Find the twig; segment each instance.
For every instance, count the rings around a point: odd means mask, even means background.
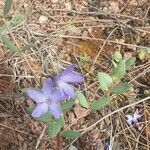
[[[117,27],[115,28],[114,28],[107,38],[104,42],[101,48],[95,58],[91,68],[90,69],[89,73],[91,73],[91,71],[93,71],[95,63],[97,62],[99,55],[100,57],[101,52],[105,46],[107,42],[111,36],[114,32],[115,31],[117,31],[115,30],[119,28]],[[95,38],[94,36],[93,38]]]
[[[61,138],[59,132],[56,137],[56,150],[61,150]]]
[[[46,129],[46,125],[44,125],[43,129],[38,139],[37,138],[37,142],[35,148],[36,150],[38,148],[41,141],[44,135]]]
[[[83,129],[85,131],[82,132],[82,136],[86,133],[91,130],[102,121],[107,118],[113,115],[118,112],[123,110],[129,107],[131,107],[145,101],[150,100],[150,96],[148,97],[147,97],[138,101],[133,103],[120,108],[105,116],[93,124],[88,127]],[[77,138],[70,144],[72,144],[79,138]]]
[[[12,77],[25,78],[35,78],[35,76],[27,75],[21,75],[7,74],[0,74],[0,77],[11,77],[12,79]],[[38,78],[41,78],[39,75]]]
[[[108,15],[112,16],[123,17],[133,19],[142,21],[141,20],[141,19],[137,17],[133,16],[119,14],[110,12],[106,13],[101,11],[91,12],[87,11],[89,12],[84,12],[71,10],[70,12],[70,10],[60,9],[53,9],[49,8],[46,10],[51,11],[57,12],[55,11],[61,12],[70,13],[74,13],[78,15],[92,15],[96,16],[103,15]]]
[[[138,75],[129,82],[130,83],[141,76],[142,75],[148,72],[150,72],[150,67],[148,67],[148,68]]]
[[[35,80],[38,86],[39,85],[40,85],[36,74],[35,73],[32,67],[26,58],[25,54],[24,53],[20,53],[22,54],[22,56],[28,66],[33,74],[35,78]],[[20,51],[21,52],[21,48],[20,47],[18,43],[15,39],[11,31],[8,26],[6,21],[4,17],[3,20],[3,21],[7,29],[10,34],[11,37],[15,43],[17,47]]]
[[[130,0],[127,0],[123,7],[119,10],[119,13],[123,11],[128,4],[129,4]]]
[[[48,36],[53,37],[68,38],[78,39],[91,40],[102,41],[102,42],[106,41],[106,40],[106,39],[95,38],[87,37],[77,36],[63,35],[50,35]],[[134,47],[142,49],[149,49],[150,47],[136,45],[134,44],[130,44],[116,41],[111,40],[107,40],[107,41],[107,42],[112,43],[113,43],[126,46]]]
[[[15,129],[6,125],[2,124],[0,124],[0,126],[10,129],[15,131],[29,136],[36,137],[35,135],[32,135],[25,132],[21,131],[17,129]]]

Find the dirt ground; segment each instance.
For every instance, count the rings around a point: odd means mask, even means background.
[[[28,114],[27,109],[35,105],[23,91],[22,93],[22,89],[36,85],[35,74],[40,83],[47,76],[58,73],[71,63],[78,64],[78,71],[86,76],[86,83],[78,88],[86,92],[89,102],[99,98],[104,94],[100,91],[96,82],[98,71],[110,72],[112,64],[111,60],[112,56],[116,50],[120,51],[124,57],[128,58],[132,57],[136,57],[136,63],[131,70],[127,72],[124,80],[133,83],[133,88],[125,94],[118,96],[113,100],[112,105],[107,107],[102,110],[94,112],[89,112],[85,113],[87,110],[76,105],[73,112],[68,113],[65,117],[66,121],[65,129],[68,125],[72,129],[83,129],[96,122],[106,115],[122,107],[136,102],[150,95],[150,73],[150,54],[144,54],[140,52],[144,49],[150,50],[150,4],[149,0],[20,0],[14,0],[12,9],[6,19],[9,22],[16,14],[22,14],[22,19],[16,25],[12,26],[11,31],[20,47],[28,43],[32,43],[36,46],[26,50],[23,55],[20,53],[14,53],[3,45],[5,44],[0,43],[0,135],[0,150],[34,150],[37,145],[39,150],[56,150],[56,138],[50,140],[45,132],[39,144],[37,141],[43,130],[44,124],[35,120]],[[150,105],[149,101],[145,101],[117,113],[105,119],[92,129],[76,140],[73,144],[78,150],[104,150],[106,145],[112,143],[112,150],[146,150],[150,149]],[[137,108],[142,115],[139,128],[133,128],[128,126],[125,120],[125,115],[134,112]],[[73,140],[61,138],[61,149],[66,150],[68,149]],[[0,31],[10,34],[3,26],[2,16],[0,15]],[[0,13],[4,5],[4,1],[0,1]],[[88,73],[91,68],[93,68],[92,72]],[[73,148],[69,150],[77,150]]]

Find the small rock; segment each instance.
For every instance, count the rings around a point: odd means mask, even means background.
[[[48,19],[48,17],[46,16],[41,15],[39,18],[39,23],[42,24],[46,23],[46,22]]]
[[[88,31],[86,30],[84,30],[82,34],[83,37],[88,37]]]
[[[57,3],[59,1],[57,0],[51,0],[52,3]]]
[[[78,150],[75,146],[71,145],[68,150]]]
[[[67,2],[68,3],[65,3],[66,10],[71,11],[72,9],[72,8],[71,4]]]
[[[18,123],[19,122],[22,122],[21,118],[17,118]]]
[[[119,7],[118,2],[116,2],[112,1],[111,3],[110,1],[110,7],[109,8],[113,13],[117,13],[119,11]]]
[[[109,13],[110,12],[108,8],[106,7],[104,7],[103,10],[104,13]]]

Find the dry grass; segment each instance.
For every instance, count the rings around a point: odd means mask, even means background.
[[[2,31],[15,39],[19,47],[32,42],[36,46],[27,50],[23,53],[14,53],[9,50],[2,44],[0,44],[0,86],[0,148],[3,149],[34,149],[38,146],[40,150],[47,149],[55,149],[55,139],[51,140],[47,137],[44,125],[36,121],[27,114],[26,109],[34,104],[28,98],[20,92],[22,88],[38,85],[36,83],[41,83],[44,78],[57,73],[71,63],[77,63],[79,71],[85,75],[86,81],[80,89],[85,92],[90,103],[105,94],[99,88],[97,84],[97,73],[102,70],[106,72],[111,71],[111,57],[115,50],[120,50],[125,57],[135,56],[137,59],[136,65],[126,74],[125,80],[134,84],[134,88],[124,95],[114,97],[111,105],[100,111],[92,112],[76,106],[75,111],[77,118],[70,112],[66,117],[67,124],[65,129],[75,129],[83,131],[83,136],[75,141],[61,139],[63,149],[67,149],[72,142],[79,149],[92,150],[102,150],[107,143],[111,144],[113,150],[146,150],[150,149],[150,116],[149,95],[144,91],[149,90],[149,79],[150,63],[148,59],[144,60],[140,60],[138,56],[138,51],[142,49],[150,48],[149,40],[150,40],[149,6],[148,0],[128,1],[124,2],[123,0],[113,1],[112,0],[100,2],[96,0],[92,1],[88,0],[69,1],[60,0],[56,3],[52,3],[52,0],[21,0],[14,0],[13,8],[5,21],[9,21],[15,14],[23,14],[24,18],[22,22],[15,26],[11,30],[11,34],[6,29]],[[138,108],[142,116],[139,128],[130,127],[126,124],[125,115],[129,113],[133,113]],[[40,16],[46,16],[47,20],[40,23],[39,21]],[[71,4],[71,9],[65,5],[65,2]],[[3,2],[0,2],[0,9],[3,5]],[[86,59],[82,61],[81,56]]]

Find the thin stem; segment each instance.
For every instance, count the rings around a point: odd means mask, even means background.
[[[40,84],[38,80],[38,78],[31,65],[27,59],[26,60],[26,55],[23,53],[21,53],[24,60],[25,60],[26,63],[30,69],[35,78],[36,83],[39,87]],[[15,39],[10,29],[9,30],[9,26],[8,26],[6,21],[4,17],[3,20],[3,21],[7,29],[10,34],[10,35],[17,47],[20,51],[21,52],[21,48],[20,47],[18,43]]]
[[[59,132],[56,137],[56,150],[61,150],[61,138]]]
[[[36,146],[35,149],[39,149],[38,148],[43,137],[47,126],[45,124],[44,127],[38,139],[37,140]]]
[[[147,97],[138,101],[133,103],[120,108],[116,110],[105,116],[93,124],[88,127],[83,129],[82,136],[86,133],[91,130],[103,120],[115,114],[116,113],[121,111],[125,109],[136,105],[140,103],[145,101],[150,100],[150,96],[148,97]],[[79,138],[75,138],[77,139],[73,140],[71,144],[72,144]]]

